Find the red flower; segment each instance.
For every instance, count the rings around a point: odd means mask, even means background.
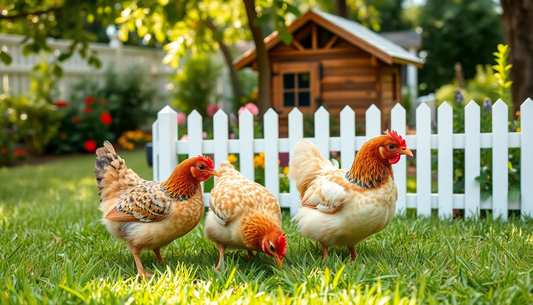
[[[15,157],[23,156],[27,155],[27,151],[24,149],[21,149],[14,151],[13,154]]]
[[[67,133],[64,133],[64,132],[60,134],[61,139],[66,139],[67,137]]]
[[[84,101],[88,104],[93,103],[94,99],[91,97],[86,97]]]
[[[58,101],[54,103],[54,105],[61,108],[62,107],[66,107],[68,106],[68,102],[64,101]]]
[[[109,114],[104,112],[100,116],[100,118],[103,124],[108,125],[110,125],[112,122],[112,118]]]
[[[85,150],[89,152],[93,152],[95,151],[97,147],[97,143],[93,140],[89,140],[85,142],[84,146]]]
[[[81,120],[80,117],[77,116],[73,118],[73,122],[74,124],[78,124]]]
[[[89,107],[85,107],[84,109],[84,113],[87,114],[91,112],[93,110]]]

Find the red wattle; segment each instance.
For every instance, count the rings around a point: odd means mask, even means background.
[[[389,164],[395,164],[399,162],[401,156],[399,154],[397,155],[392,158],[388,159]]]

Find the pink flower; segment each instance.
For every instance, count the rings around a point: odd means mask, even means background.
[[[210,104],[209,106],[208,104],[206,111],[209,117],[213,117],[215,114],[219,109],[219,107],[215,104]]]
[[[204,130],[202,134],[203,138],[204,140],[207,136],[207,132],[205,131]]]
[[[234,133],[230,133],[229,138],[231,139],[235,139],[236,137]]]
[[[333,157],[338,158],[340,157],[340,152],[338,151],[332,151],[331,154]]]
[[[238,113],[239,115],[247,109],[249,110],[251,114],[255,116],[259,114],[259,110],[257,106],[255,104],[251,103],[248,103],[239,109]]]
[[[183,141],[188,141],[188,137],[189,138],[187,134],[184,134],[181,138],[180,140]]]
[[[179,112],[177,115],[177,119],[178,125],[184,125],[186,122],[186,117],[184,113]]]

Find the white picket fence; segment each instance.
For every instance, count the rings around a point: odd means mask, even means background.
[[[438,209],[439,217],[449,217],[454,209],[464,209],[466,217],[476,215],[480,209],[493,210],[493,216],[507,219],[508,210],[521,210],[522,215],[533,215],[533,119],[533,100],[528,99],[521,106],[521,118],[529,118],[521,121],[521,132],[508,132],[508,106],[499,99],[492,107],[492,133],[480,133],[480,107],[473,100],[465,107],[465,134],[453,134],[452,108],[445,102],[438,109],[438,134],[432,134],[430,109],[424,102],[416,110],[416,135],[406,135],[406,110],[398,103],[391,111],[391,129],[395,130],[406,139],[407,145],[411,150],[416,150],[416,169],[417,193],[406,193],[406,160],[403,156],[400,162],[393,166],[395,179],[398,189],[397,212],[416,207],[418,215],[430,215],[432,209]],[[177,154],[187,154],[192,157],[202,154],[214,154],[215,167],[226,160],[229,153],[238,153],[241,173],[250,180],[254,180],[254,154],[265,152],[265,186],[278,198],[281,207],[290,209],[291,215],[296,214],[299,203],[299,196],[294,183],[290,184],[290,193],[280,193],[278,158],[279,152],[289,152],[292,159],[293,146],[303,137],[303,115],[296,107],[289,115],[289,138],[279,138],[278,114],[271,108],[264,116],[264,139],[254,139],[252,114],[246,110],[239,117],[239,139],[229,139],[228,126],[228,116],[220,109],[214,116],[214,140],[203,140],[202,118],[196,110],[188,116],[187,123],[189,133],[187,141],[178,141],[177,113],[167,106],[158,113],[158,118],[153,125],[153,180],[162,181],[167,179],[177,163]],[[355,136],[355,112],[347,105],[340,114],[340,137],[330,137],[329,113],[322,107],[315,112],[314,119],[315,138],[308,138],[317,145],[324,157],[329,158],[331,151],[341,151],[341,167],[349,169],[356,153],[368,139],[382,134],[380,109],[373,105],[366,112],[366,136]],[[508,199],[508,148],[521,148],[521,198],[513,201]],[[480,148],[492,148],[493,195],[484,201],[480,197],[480,185],[475,179],[480,173]],[[465,194],[453,194],[453,149],[465,149]],[[438,193],[431,194],[431,149],[438,149]],[[210,194],[204,192],[204,200],[207,207]]]

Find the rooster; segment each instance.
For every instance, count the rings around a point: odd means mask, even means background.
[[[334,159],[330,162],[322,157],[317,147],[308,140],[301,140],[295,146],[293,157],[290,163],[289,178],[295,181],[300,197],[300,207],[293,220],[297,222],[298,228],[305,237],[319,242],[322,246],[324,262],[328,256],[328,246],[346,246],[350,250],[352,262],[357,257],[355,246],[369,236],[382,230],[388,226],[394,216],[397,198],[397,190],[394,180],[392,166],[400,160],[401,155],[412,155],[411,151],[407,148],[405,140],[394,131],[386,130],[385,134],[371,139],[362,146],[349,170],[339,168],[338,162]]]
[[[203,196],[200,183],[213,175],[218,175],[210,158],[201,156],[185,160],[175,168],[166,182],[147,181],[142,179],[134,172],[126,167],[125,161],[117,155],[111,143],[107,141],[97,151],[95,175],[101,200],[99,208],[103,213],[102,221],[110,233],[117,238],[125,240],[134,258],[139,276],[144,277],[152,277],[145,270],[140,259],[140,254],[143,249],[153,250],[159,264],[164,263],[159,250],[185,234],[197,226],[204,212]]]
[[[206,219],[204,232],[206,237],[216,243],[219,254],[219,262],[215,269],[220,269],[223,262],[223,255],[226,248],[240,249],[248,250],[248,259],[253,259],[253,251],[263,252],[275,259],[279,266],[283,267],[283,259],[285,255],[287,242],[285,234],[281,231],[281,212],[277,199],[265,188],[257,183],[248,180],[233,168],[230,162],[226,161],[220,164],[218,172],[221,177],[217,179],[209,201],[210,209]]]

